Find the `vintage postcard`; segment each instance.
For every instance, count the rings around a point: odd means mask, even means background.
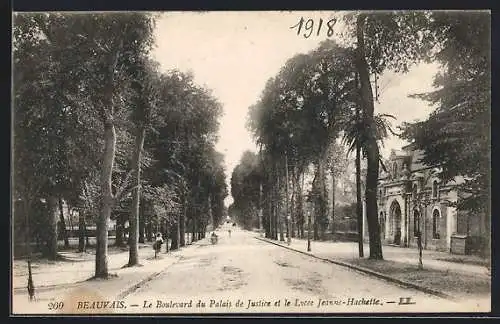
[[[490,11],[233,11],[159,12],[14,12],[12,32],[12,202],[11,315],[112,314],[249,314],[430,313],[491,312],[490,105],[491,98]]]

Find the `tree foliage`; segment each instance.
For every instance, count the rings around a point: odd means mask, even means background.
[[[245,151],[242,156],[240,162],[233,170],[231,178],[231,194],[234,200],[232,207],[232,212],[236,215],[237,220],[245,229],[250,229],[258,224],[258,211],[260,207],[260,185],[262,181],[262,166],[259,160],[259,156],[254,153],[249,151]]]
[[[126,220],[121,216],[131,201],[130,191],[142,186],[142,192],[137,190],[136,208],[141,203],[139,216],[142,223],[148,217],[148,231],[168,225],[172,226],[186,220],[182,215],[197,226],[196,238],[201,237],[209,222],[219,222],[224,212],[224,199],[227,195],[222,155],[214,149],[222,106],[207,89],[196,85],[191,75],[177,71],[159,72],[158,63],[150,59],[150,50],[153,45],[154,16],[142,13],[72,14],[54,13],[46,14],[31,13],[14,15],[14,143],[14,186],[16,197],[31,204],[40,198],[61,197],[72,206],[81,209],[83,222],[97,223],[99,233],[106,233],[109,218],[116,218],[118,226]],[[96,275],[106,277],[107,235],[100,235],[96,258]],[[131,184],[131,169],[141,171],[143,176],[134,175],[135,184]],[[177,234],[184,237],[186,229],[181,226]],[[47,224],[34,231],[46,231]],[[140,144],[141,135],[144,139],[144,147]],[[33,209],[27,214],[35,215]]]
[[[414,143],[415,147],[424,151],[423,162],[428,165],[440,165],[444,169],[440,175],[446,183],[459,175],[466,179],[459,187],[462,194],[459,198],[457,206],[459,210],[466,210],[474,212],[487,212],[490,198],[490,132],[491,126],[490,117],[491,95],[491,59],[489,46],[490,34],[490,15],[486,12],[463,13],[459,12],[432,12],[429,29],[433,31],[433,41],[437,44],[433,58],[442,64],[442,70],[434,78],[435,91],[412,96],[426,100],[436,107],[427,120],[414,123],[405,123],[402,127],[404,131],[403,136]]]

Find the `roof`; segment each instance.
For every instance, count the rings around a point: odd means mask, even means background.
[[[421,161],[423,159],[424,155],[424,151],[422,150],[415,150],[411,152],[411,162],[410,171],[414,171],[424,169],[429,167]]]

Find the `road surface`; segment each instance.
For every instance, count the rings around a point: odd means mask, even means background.
[[[400,286],[333,264],[329,263],[255,239],[258,234],[232,228],[231,238],[226,230],[219,232],[219,244],[213,245],[205,239],[199,247],[187,250],[183,257],[160,274],[142,285],[125,297],[127,307],[116,311],[132,313],[237,313],[260,312],[278,313],[284,312],[295,313],[308,312],[331,313],[366,312],[445,312],[472,311],[473,305],[463,305]]]

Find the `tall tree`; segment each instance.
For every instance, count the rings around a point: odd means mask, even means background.
[[[258,103],[250,108],[248,126],[260,144],[266,147],[264,151],[276,162],[286,155],[290,166],[302,171],[311,163],[316,165],[317,174],[315,183],[317,195],[315,201],[318,205],[316,209],[319,213],[315,218],[321,226],[322,232],[326,229],[328,218],[326,205],[327,193],[325,181],[326,172],[327,149],[329,144],[338,134],[337,119],[342,115],[341,111],[348,108],[350,99],[355,91],[354,84],[354,69],[350,52],[331,41],[323,42],[316,50],[306,54],[297,55],[288,61],[277,76],[269,80]],[[279,162],[280,168],[284,167],[285,163]]]
[[[394,11],[373,13],[362,12],[346,15],[345,20],[354,44],[356,70],[359,76],[359,85],[360,103],[362,111],[362,118],[366,132],[365,144],[364,148],[367,160],[367,169],[365,195],[366,201],[366,211],[369,235],[370,259],[383,259],[380,231],[378,220],[377,191],[380,156],[376,132],[376,125],[373,93],[370,78],[370,74],[379,74],[388,69],[393,69],[397,71],[407,72],[410,66],[427,56],[429,34],[427,30],[429,13],[425,12],[398,12]]]
[[[345,170],[347,166],[347,156],[343,145],[336,140],[331,142],[328,151],[327,165],[330,172],[332,184],[332,191],[331,195],[332,207],[331,213],[332,225],[332,232],[335,232],[334,224],[335,216],[336,192],[337,184],[337,178],[341,177]]]
[[[108,224],[112,209],[115,203],[125,192],[126,181],[113,193],[113,171],[115,160],[117,135],[116,126],[120,119],[124,117],[123,103],[119,102],[128,96],[125,90],[129,80],[125,71],[131,57],[136,57],[136,53],[148,51],[152,43],[152,17],[141,13],[130,13],[107,14],[66,15],[62,14],[50,14],[38,20],[38,26],[46,39],[48,39],[54,52],[64,58],[59,61],[62,66],[60,74],[70,76],[78,82],[71,88],[63,88],[67,97],[80,109],[86,109],[88,113],[95,112],[102,127],[103,151],[100,180],[101,192],[100,196],[101,208],[97,224],[97,239],[95,277],[108,277],[107,251],[108,233]]]
[[[110,50],[99,51],[100,59],[93,68],[102,66],[101,70],[103,82],[99,84],[100,88],[97,92],[97,96],[92,98],[95,106],[99,111],[104,128],[104,147],[101,178],[101,209],[97,224],[97,236],[95,277],[108,277],[108,262],[107,258],[108,238],[108,224],[113,206],[124,192],[124,187],[118,189],[115,195],[112,190],[112,175],[115,158],[116,132],[115,127],[118,115],[116,108],[116,90],[120,81],[117,74],[120,66],[130,64],[127,60],[138,52],[148,50],[152,42],[152,18],[142,14],[126,14],[91,16],[93,21],[88,22],[94,28],[105,31],[105,33],[94,35],[92,42],[96,43],[93,47],[102,42],[101,46],[109,46]]]
[[[486,10],[476,12],[432,12],[429,27],[431,38],[430,42],[436,46],[430,59],[441,63],[441,71],[435,76],[434,85],[437,90],[428,93],[414,95],[414,97],[427,100],[436,107],[427,120],[414,123],[406,123],[402,126],[404,138],[412,141],[415,148],[424,151],[423,162],[429,165],[440,165],[444,171],[438,175],[445,183],[461,175],[465,180],[457,186],[461,193],[455,205],[459,211],[467,211],[473,215],[483,215],[484,227],[487,231],[484,253],[489,256],[489,235],[491,219],[490,203],[491,197],[490,185],[491,125],[490,115],[491,99],[491,62],[490,43],[491,29],[490,25],[491,15]]]
[[[182,212],[178,213],[178,218],[173,225],[173,232],[172,249],[185,245],[186,225],[191,226],[191,232],[194,227],[198,230],[205,229],[207,221],[205,212],[208,208],[208,196],[212,195],[215,200],[213,206],[217,210],[215,214],[220,217],[223,207],[220,200],[226,195],[225,188],[221,183],[223,176],[222,157],[214,149],[218,127],[218,118],[221,112],[221,105],[212,95],[210,91],[195,84],[192,75],[175,71],[170,71],[161,77],[160,97],[158,105],[158,115],[156,119],[161,121],[147,143],[156,162],[154,168],[157,172],[155,176],[155,183],[170,183],[179,196]],[[212,179],[215,184],[212,188]],[[199,190],[200,187],[208,190]],[[194,239],[199,235],[195,233]]]
[[[141,168],[144,142],[147,130],[151,125],[154,110],[160,89],[159,80],[159,75],[156,64],[143,57],[139,56],[134,59],[133,64],[129,71],[132,79],[131,86],[134,92],[132,95],[132,119],[135,129],[135,142],[134,155],[132,161],[132,166],[134,182],[133,199],[131,207],[130,222],[130,236],[129,257],[128,266],[139,265],[138,251],[139,221],[139,206],[141,194]]]
[[[50,202],[51,209],[47,215],[52,220],[50,228],[36,229],[49,233],[46,252],[47,256],[53,260],[57,256],[57,220],[60,216],[57,212],[58,199],[62,198],[75,205],[82,189],[84,179],[96,168],[98,159],[94,148],[98,142],[98,134],[92,115],[84,113],[71,98],[71,92],[77,88],[78,84],[68,71],[71,65],[65,59],[60,44],[67,46],[68,34],[55,32],[67,28],[67,22],[63,16],[27,13],[14,15],[14,117],[15,121],[14,138],[14,189],[26,203],[25,210],[30,214],[32,201],[42,198]]]

